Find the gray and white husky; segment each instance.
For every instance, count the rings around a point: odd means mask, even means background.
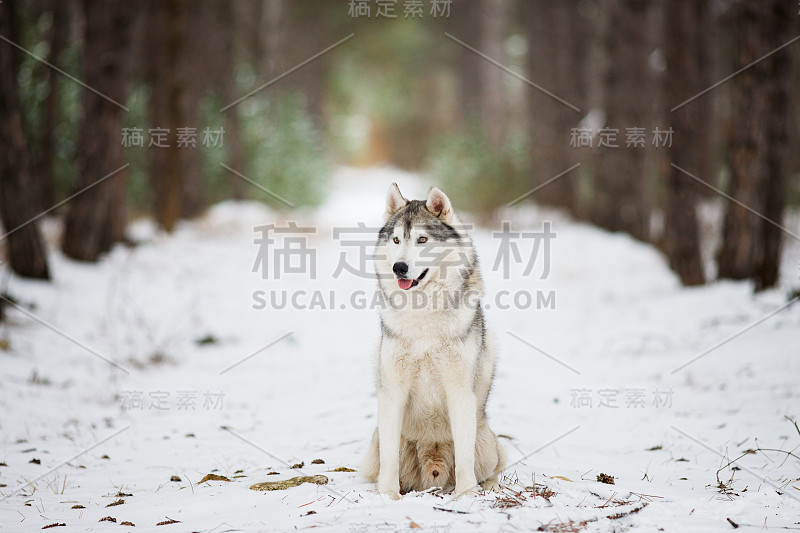
[[[393,183],[386,198],[385,224],[379,233],[375,255],[379,289],[386,303],[381,312],[381,340],[375,359],[378,403],[378,424],[361,471],[366,478],[377,483],[378,492],[398,500],[402,492],[439,487],[455,491],[456,496],[477,494],[477,489],[499,490],[498,476],[505,466],[505,453],[488,424],[485,407],[492,384],[496,359],[495,341],[486,328],[480,302],[483,284],[472,242],[455,213],[447,196],[436,187],[431,187],[426,201],[405,199]]]

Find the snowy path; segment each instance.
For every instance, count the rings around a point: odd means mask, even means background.
[[[555,232],[549,277],[513,275],[510,282],[491,270],[499,244],[487,228],[474,232],[487,283],[488,320],[502,348],[489,411],[492,427],[503,436],[512,464],[505,484],[518,491],[536,481],[540,494],[515,503],[512,492],[452,502],[448,495],[410,494],[398,502],[386,501],[356,473],[329,470],[358,466],[376,420],[370,356],[377,338],[377,310],[352,308],[351,294],[371,295],[375,281],[345,272],[333,279],[343,246],[330,238],[332,227],[379,223],[386,186],[394,179],[408,196],[419,197],[427,188],[415,177],[390,170],[342,170],[330,201],[317,213],[296,213],[291,220],[320,228],[308,241],[316,250],[316,280],[297,274],[266,280],[252,270],[256,253],[253,226],[285,222],[260,205],[225,203],[168,237],[154,233],[147,222],[136,223],[134,233],[145,242],[134,249],[118,248],[99,265],[78,264],[51,252],[55,281],[49,284],[11,279],[6,289],[30,314],[9,308],[0,335],[9,345],[0,352],[0,524],[5,531],[38,530],[52,523],[65,523],[55,531],[116,531],[125,520],[146,531],[169,519],[181,522],[156,528],[160,531],[279,531],[314,527],[316,531],[513,531],[543,529],[550,531],[730,531],[734,521],[741,531],[780,528],[800,531],[800,460],[779,452],[751,453],[738,461],[729,496],[716,490],[716,472],[726,461],[756,447],[791,450],[800,445],[800,435],[787,417],[800,418],[800,305],[790,306],[728,342],[723,342],[786,304],[787,288],[797,285],[800,246],[789,239],[784,264],[784,288],[755,295],[745,283],[717,283],[699,289],[681,289],[657,252],[649,246],[528,208],[515,214],[515,228],[540,229],[542,219],[551,220]],[[334,293],[335,309],[254,309],[253,291],[276,290]],[[497,309],[496,297],[525,290],[555,294],[555,309]],[[303,462],[302,473],[328,475],[328,486],[307,484],[284,491],[252,492],[249,485],[302,475],[290,465]],[[614,486],[594,481],[600,472],[616,477]],[[210,472],[232,480],[197,483]],[[726,468],[718,476],[728,482],[733,471]],[[543,485],[557,494],[542,498]],[[709,349],[707,355],[675,371]],[[98,521],[110,515],[117,523]]]

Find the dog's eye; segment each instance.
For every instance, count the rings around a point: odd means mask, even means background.
[[[400,240],[396,235],[393,239],[393,241],[395,244],[399,244]]]
[[[424,236],[420,236],[417,240],[418,243],[422,244],[428,241],[428,238]]]

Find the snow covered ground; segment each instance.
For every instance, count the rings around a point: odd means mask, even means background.
[[[545,264],[540,258],[529,276],[511,255],[509,280],[492,269],[501,243],[490,228],[473,232],[487,282],[487,317],[502,349],[488,412],[493,429],[502,435],[509,457],[505,493],[452,501],[449,495],[409,494],[397,503],[383,498],[355,472],[330,472],[339,467],[357,468],[375,425],[376,405],[370,357],[378,335],[377,311],[360,304],[374,291],[374,279],[345,271],[334,277],[344,251],[349,265],[358,267],[358,249],[332,237],[333,228],[379,225],[387,184],[397,180],[406,196],[421,198],[428,186],[417,177],[389,169],[340,170],[328,202],[318,211],[294,212],[289,219],[257,203],[224,203],[167,237],[145,220],[130,228],[140,246],[117,248],[98,265],[79,264],[51,250],[52,284],[10,278],[5,289],[23,309],[7,308],[0,334],[0,528],[9,531],[39,530],[52,523],[67,524],[55,531],[118,531],[122,522],[134,523],[137,531],[280,531],[310,528],[320,531],[624,531],[719,531],[775,529],[800,530],[800,458],[776,450],[747,454],[729,468],[719,469],[751,448],[791,451],[800,446],[800,434],[788,417],[800,419],[800,305],[785,307],[789,290],[800,285],[800,245],[787,237],[781,288],[754,295],[748,283],[714,283],[702,288],[682,289],[655,248],[572,221],[557,213],[526,207],[504,213],[513,230],[539,230],[547,219],[558,236],[551,242],[550,275],[540,280]],[[253,227],[268,224],[285,227],[288,220],[318,228],[306,240],[315,255],[316,280],[306,273],[252,272],[259,251]],[[265,295],[280,290],[310,306],[316,290],[325,296],[309,310],[262,308],[254,294]],[[270,493],[250,490],[252,484],[318,474],[328,476],[328,485],[307,484]],[[528,260],[531,242],[518,241],[521,258]],[[613,486],[596,481],[600,473],[615,477]],[[230,481],[200,481],[207,474],[226,476]]]

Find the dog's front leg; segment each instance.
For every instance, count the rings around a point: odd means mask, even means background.
[[[397,384],[384,383],[378,393],[378,421],[379,443],[379,458],[380,464],[378,480],[378,491],[395,500],[400,499],[399,462],[403,417],[407,396],[407,390]]]
[[[478,484],[475,473],[475,458],[477,423],[477,399],[468,384],[452,384],[447,391],[447,403],[451,428],[454,444],[455,468],[455,497],[457,498],[463,495],[477,495]]]

